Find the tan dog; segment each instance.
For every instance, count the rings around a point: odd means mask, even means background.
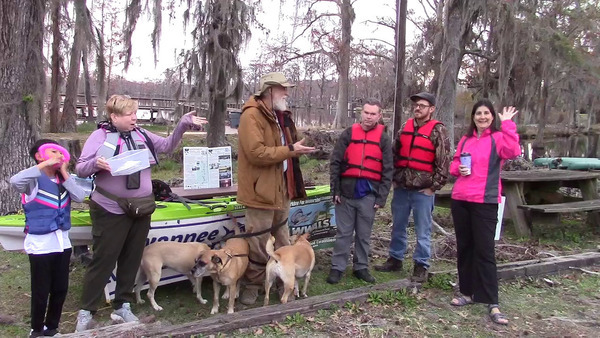
[[[307,289],[312,270],[315,264],[315,255],[312,246],[308,241],[309,233],[305,233],[297,238],[294,244],[281,247],[274,251],[274,245],[275,239],[271,236],[266,245],[266,250],[270,258],[266,266],[265,289],[265,294],[264,305],[269,305],[269,294],[271,286],[277,277],[281,279],[284,285],[284,290],[280,300],[282,304],[287,303],[288,298],[293,289],[296,297],[299,297],[298,281],[295,279],[304,277],[304,284],[302,292],[302,297],[307,297]]]
[[[235,299],[239,293],[239,286],[241,278],[245,273],[248,263],[249,244],[244,238],[231,238],[225,242],[225,245],[219,250],[212,250],[204,252],[196,262],[193,271],[193,276],[201,276],[209,272],[213,280],[213,285],[214,293],[211,314],[218,314],[219,303],[220,284],[224,285],[228,287],[228,295],[223,295],[223,299],[229,298],[228,309],[229,314],[234,312],[234,305]]]
[[[156,303],[154,295],[162,274],[162,268],[166,266],[174,270],[187,276],[191,281],[198,300],[203,304],[208,303],[201,295],[202,275],[192,276],[192,270],[198,257],[200,257],[202,253],[210,251],[210,247],[204,243],[192,242],[183,243],[168,241],[163,242],[158,242],[148,245],[144,250],[143,255],[136,279],[135,291],[137,303],[142,304],[144,303],[140,295],[140,291],[144,283],[148,280],[149,284],[147,295],[154,310],[159,311],[164,309]]]

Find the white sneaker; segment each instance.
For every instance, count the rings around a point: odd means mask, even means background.
[[[92,319],[92,315],[90,311],[84,310],[79,310],[79,312],[77,318],[76,328],[75,332],[81,332],[87,330],[91,328]]]
[[[130,303],[123,303],[121,308],[116,310],[111,313],[111,319],[115,321],[119,321],[127,323],[128,322],[132,322],[140,320],[133,314],[131,310]]]

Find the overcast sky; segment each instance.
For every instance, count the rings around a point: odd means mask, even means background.
[[[175,65],[177,51],[190,46],[191,40],[190,35],[183,32],[181,16],[182,10],[176,15],[177,21],[170,20],[164,16],[158,64],[154,65],[150,36],[153,26],[152,20],[144,14],[138,22],[133,38],[133,63],[126,74],[122,70],[116,69],[127,79],[137,81],[147,81],[161,79],[165,70]],[[374,37],[393,43],[394,35],[391,29],[382,28],[365,21],[374,20],[378,17],[395,17],[395,0],[357,0],[354,4],[354,9],[356,16],[352,29],[352,33],[355,43],[359,39]],[[279,0],[263,0],[262,12],[258,13],[258,20],[275,34],[282,32],[290,34],[290,24],[279,19]],[[261,41],[265,40],[265,34],[259,30],[253,29],[252,38],[240,56],[240,60],[245,68],[257,56]],[[293,11],[292,0],[288,0],[286,6],[281,9],[285,13]],[[416,4],[414,0],[408,3],[409,9]],[[407,34],[407,40],[411,41],[411,34]],[[411,32],[410,22],[408,28]]]

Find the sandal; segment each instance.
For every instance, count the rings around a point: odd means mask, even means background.
[[[489,304],[488,307],[489,316],[492,321],[493,322],[500,325],[508,325],[508,319],[504,314],[500,312],[492,313],[493,308],[494,309],[499,309],[499,305],[497,304]]]
[[[473,304],[473,300],[470,298],[465,297],[467,296],[461,295],[451,299],[453,300],[449,303],[453,306],[460,307],[467,305]]]

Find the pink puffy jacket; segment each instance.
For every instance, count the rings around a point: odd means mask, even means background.
[[[463,136],[459,142],[450,167],[450,174],[457,177],[452,190],[452,199],[478,203],[500,203],[501,185],[500,172],[504,160],[514,158],[521,155],[521,150],[516,125],[512,120],[504,120],[501,125],[501,130],[493,133],[488,128],[478,139],[476,131],[471,137]],[[461,176],[459,171],[460,155],[463,151],[471,154],[471,175]]]

